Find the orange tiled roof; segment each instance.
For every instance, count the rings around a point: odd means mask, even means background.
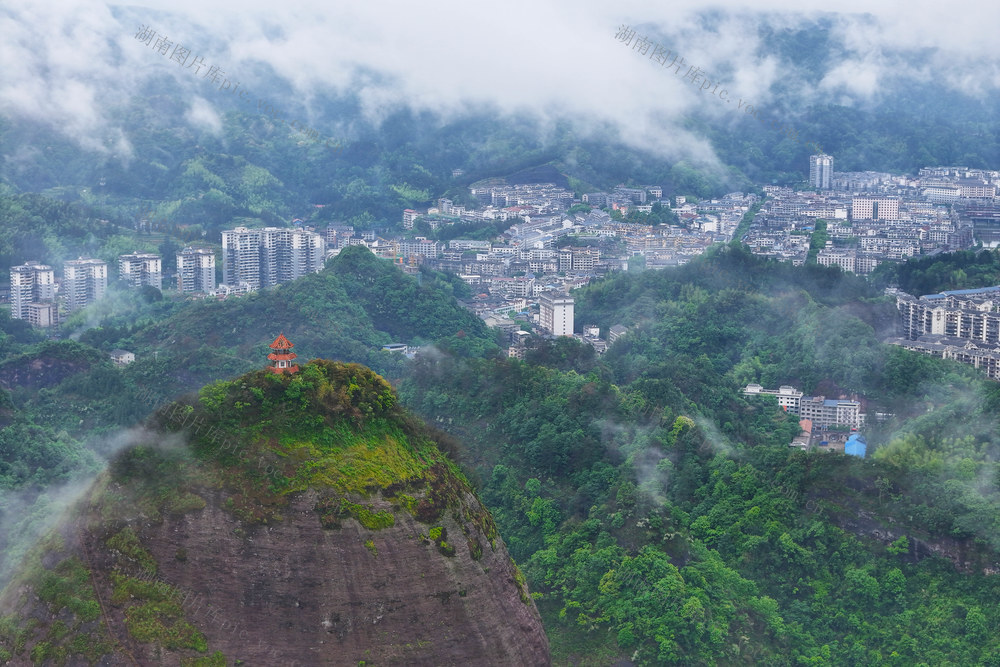
[[[295,346],[281,333],[275,340],[274,342],[269,345],[270,348],[275,349],[289,349]]]

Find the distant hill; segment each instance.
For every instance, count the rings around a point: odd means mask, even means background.
[[[21,572],[0,598],[0,661],[49,663],[226,665],[230,664],[497,664],[544,665],[549,663],[547,638],[523,577],[507,553],[492,519],[455,466],[437,448],[434,434],[396,405],[395,393],[385,380],[361,365],[315,360],[291,376],[262,370],[213,384],[155,414],[135,436],[136,445],[119,455],[60,526],[30,554]]]

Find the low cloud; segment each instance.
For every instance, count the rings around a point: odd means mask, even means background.
[[[377,124],[398,108],[409,107],[447,120],[473,110],[492,109],[501,114],[534,116],[546,124],[561,118],[571,119],[581,137],[615,128],[625,143],[670,158],[682,158],[711,167],[719,165],[708,143],[682,128],[686,113],[737,121],[727,106],[613,40],[617,26],[628,23],[723,82],[731,94],[765,110],[771,105],[798,108],[821,102],[860,103],[881,100],[907,81],[939,81],[944,93],[995,94],[1000,86],[1000,45],[992,28],[1000,22],[1000,7],[988,4],[964,13],[932,1],[873,7],[863,1],[838,3],[835,15],[824,2],[780,0],[752,4],[729,2],[706,5],[689,1],[658,6],[636,0],[585,7],[563,0],[541,3],[518,0],[500,7],[445,0],[431,14],[422,6],[400,1],[327,4],[299,2],[278,7],[261,1],[207,3],[182,0],[166,6],[155,1],[123,6],[72,0],[45,1],[0,9],[0,59],[9,65],[0,84],[0,114],[48,123],[93,152],[122,155],[120,144],[107,142],[117,129],[113,111],[159,77],[171,76],[182,89],[205,99],[191,104],[183,120],[192,125],[213,128],[230,104],[198,87],[204,82],[133,37],[143,23],[217,65],[257,97],[268,97],[272,74],[289,86],[292,102],[303,109],[301,121],[332,137],[344,119],[323,118],[320,111],[328,100],[356,96],[366,121]],[[797,64],[774,55],[761,27],[777,35],[801,29],[819,21],[830,23],[829,41],[807,55],[825,58],[818,80],[803,80]],[[794,94],[795,100],[774,100],[778,85]]]

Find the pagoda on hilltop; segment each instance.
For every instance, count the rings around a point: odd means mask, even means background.
[[[290,349],[295,346],[281,333],[269,347],[274,351],[267,356],[271,363],[268,367],[273,373],[284,373],[282,372],[294,373],[298,371],[299,367],[292,361],[298,356]]]

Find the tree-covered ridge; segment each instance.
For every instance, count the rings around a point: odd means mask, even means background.
[[[363,248],[351,248],[322,272],[278,288],[224,301],[166,299],[151,304],[130,297],[128,292],[85,309],[72,323],[75,332],[90,322],[99,324],[80,333],[80,342],[67,340],[31,343],[36,338],[17,321],[0,321],[11,332],[0,339],[6,354],[0,365],[0,385],[7,387],[0,412],[5,427],[0,433],[0,490],[21,489],[42,513],[47,505],[41,492],[52,483],[91,474],[121,427],[136,424],[158,407],[208,382],[265,367],[269,344],[282,330],[292,341],[302,363],[316,357],[363,362],[393,378],[405,371],[405,357],[380,350],[382,345],[397,341],[416,345],[438,343],[463,355],[496,349],[491,332],[450,297],[455,288],[445,277],[428,273],[416,278],[404,275],[390,263],[376,258]],[[112,365],[107,353],[116,347],[134,351],[138,360],[124,368]],[[6,500],[0,500],[0,520],[15,517]],[[408,298],[386,301],[394,292],[405,293]],[[373,317],[393,332],[380,331],[372,321]],[[340,261],[347,262],[349,267],[335,274]]]
[[[100,219],[98,213],[90,207],[74,203],[66,203],[37,194],[0,194],[0,227],[4,232],[0,237],[0,282],[7,284],[9,267],[29,261],[38,261],[52,264],[57,271],[61,262],[84,254],[95,253],[110,235],[116,231],[115,225]]]
[[[408,337],[412,340],[429,342],[457,336],[487,339],[492,337],[482,320],[461,308],[449,297],[458,289],[467,295],[467,285],[456,279],[448,280],[444,274],[421,273],[418,281],[406,276],[389,262],[378,258],[365,248],[354,246],[343,249],[331,263],[330,272],[338,278],[355,303],[364,309],[377,329],[398,337]]]
[[[966,250],[940,254],[929,257],[912,258],[902,263],[888,263],[881,265],[872,277],[874,283],[895,286],[903,291],[916,296],[939,293],[943,291],[1000,285],[1000,250],[981,249],[979,250]]]
[[[377,493],[424,520],[433,520],[445,507],[437,505],[459,499],[439,495],[450,489],[449,476],[465,479],[437,446],[453,449],[452,443],[410,416],[398,405],[395,392],[387,381],[363,365],[317,359],[302,365],[296,374],[278,374],[261,369],[228,381],[221,381],[202,387],[197,396],[162,408],[151,418],[158,431],[181,431],[189,440],[195,458],[208,462],[232,492],[231,505],[240,517],[253,523],[280,520],[281,510],[292,495],[313,488],[324,493],[316,509],[326,521],[339,524],[339,516],[353,516],[367,526],[391,518],[385,513],[370,509],[365,499]],[[120,456],[111,470],[123,471],[141,460],[160,456],[142,449]],[[155,503],[163,500],[154,493]]]
[[[794,267],[756,258],[738,246],[727,246],[675,270],[616,275],[577,292],[578,318],[602,325],[627,324],[631,331],[597,361],[568,340],[537,351],[531,365],[516,361],[420,358],[400,389],[403,400],[469,442],[485,485],[483,493],[507,542],[537,591],[557,660],[596,665],[629,656],[642,664],[992,664],[1000,618],[990,601],[998,588],[983,572],[1000,568],[997,423],[995,407],[1000,392],[970,369],[881,344],[875,330],[893,326],[893,304],[861,279],[819,266]],[[809,393],[860,392],[869,410],[895,413],[894,419],[868,427],[870,460],[792,450],[787,446],[799,425],[771,399],[741,395],[748,382],[795,384]],[[941,617],[955,618],[942,631]]]
[[[334,358],[364,363],[393,378],[404,371],[405,358],[380,349],[388,343],[403,342],[414,346],[437,344],[461,354],[482,354],[497,350],[491,331],[452,298],[465,286],[456,278],[424,271],[414,278],[360,246],[346,249],[323,270],[282,286],[220,301],[170,298],[148,303],[131,291],[118,293],[81,311],[66,327],[79,336],[82,345],[63,341],[34,349],[16,341],[31,333],[22,331],[1,339],[11,357],[0,366],[0,382],[8,375],[16,379],[15,404],[30,414],[47,416],[39,423],[67,429],[71,434],[136,422],[158,404],[215,379],[246,372],[266,364],[267,345],[281,331],[292,340],[301,359]],[[31,360],[68,355],[106,360],[58,379],[45,397],[29,389],[25,372],[36,378],[38,371],[29,369]],[[105,354],[118,347],[136,353],[137,361],[119,370],[110,365]],[[86,421],[78,423],[78,397],[88,403]],[[59,409],[53,399],[68,399],[71,410]]]
[[[6,355],[0,365],[0,385],[9,388],[0,395],[0,519],[0,547],[6,551],[0,569],[1,577],[33,541],[56,505],[46,494],[46,489],[91,476],[114,450],[122,427],[136,424],[160,406],[211,381],[265,367],[268,345],[281,330],[292,339],[301,362],[317,357],[363,362],[394,378],[403,374],[406,359],[380,349],[391,341],[425,345],[437,342],[462,354],[495,349],[490,331],[450,297],[454,288],[445,278],[426,273],[423,284],[361,248],[344,251],[343,259],[352,263],[342,278],[334,274],[339,258],[326,270],[272,290],[224,301],[167,299],[149,303],[125,291],[80,312],[69,325],[80,332],[80,342],[68,340],[34,343],[37,337],[19,321],[0,320],[5,332],[0,342]],[[409,298],[385,303],[373,288],[359,283],[360,276],[377,278],[380,289],[405,292]],[[138,360],[121,369],[112,364],[107,353],[117,347],[135,352]],[[371,316],[392,327],[393,336],[376,328]]]

